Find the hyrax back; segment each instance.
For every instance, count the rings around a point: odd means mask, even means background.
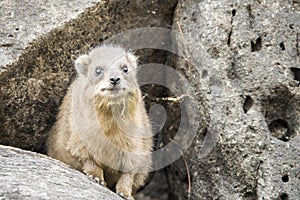
[[[76,61],[75,66],[78,73],[78,76],[70,87],[63,101],[55,124],[51,130],[47,145],[48,147],[48,155],[52,157],[60,160],[68,164],[72,167],[93,176],[99,180],[101,184],[107,184],[112,189],[115,187],[117,193],[126,198],[132,198],[131,193],[143,185],[152,164],[151,155],[152,147],[153,143],[151,129],[148,117],[145,110],[140,90],[138,86],[136,78],[137,62],[136,57],[132,54],[119,47],[111,46],[101,46],[94,49],[87,55],[80,56]]]

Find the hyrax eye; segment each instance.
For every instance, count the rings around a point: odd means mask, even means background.
[[[127,65],[124,65],[123,64],[122,69],[124,73],[128,73],[128,69]]]
[[[95,71],[96,75],[100,75],[102,72],[102,68],[100,67],[96,67]]]

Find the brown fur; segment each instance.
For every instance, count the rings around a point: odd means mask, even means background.
[[[144,184],[146,178],[151,167],[152,135],[148,117],[146,113],[141,95],[136,79],[136,58],[131,54],[118,47],[108,46],[102,46],[93,50],[87,55],[81,56],[76,62],[76,68],[79,75],[70,87],[65,97],[61,106],[57,121],[51,130],[47,144],[48,150],[48,155],[64,162],[68,164],[72,167],[85,173],[99,178],[102,183],[106,182],[108,186],[113,189],[115,188],[117,193],[121,193],[127,198],[132,198],[131,193],[135,191]],[[117,96],[112,95],[112,91],[108,92],[103,89],[113,87],[108,83],[111,76],[117,76],[121,78],[120,87],[125,87],[116,93]],[[94,71],[97,66],[103,67],[103,73],[98,77],[94,75]],[[126,64],[130,71],[126,75],[119,67]]]

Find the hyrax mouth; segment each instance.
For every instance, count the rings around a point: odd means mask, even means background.
[[[114,88],[102,88],[101,91],[123,91],[126,89],[124,88],[118,88],[112,87]]]
[[[101,88],[98,93],[98,95],[99,95],[105,98],[106,97],[112,98],[111,100],[116,98],[119,97],[117,98],[122,98],[126,96],[126,90],[125,88],[115,87],[109,87],[107,88]]]

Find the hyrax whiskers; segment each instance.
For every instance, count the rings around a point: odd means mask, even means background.
[[[64,162],[72,167],[98,179],[101,184],[105,185],[114,190],[126,199],[133,199],[132,192],[134,192],[143,185],[151,168],[152,161],[151,154],[153,144],[151,128],[142,97],[141,92],[137,83],[136,73],[137,69],[137,59],[131,52],[126,52],[123,48],[109,45],[102,45],[90,51],[89,54],[80,56],[76,61],[75,65],[78,75],[70,87],[64,99],[57,117],[57,121],[51,129],[47,143],[48,155]]]

